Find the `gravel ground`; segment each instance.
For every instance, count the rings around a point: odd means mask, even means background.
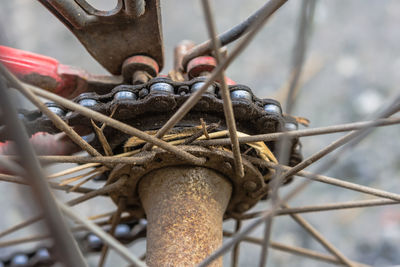
[[[400,0],[365,0],[337,1],[319,0],[316,9],[314,31],[309,50],[306,71],[309,75],[301,89],[294,114],[308,118],[311,122],[311,127],[315,127],[363,120],[372,116],[397,93],[400,82],[400,53],[398,48],[400,39]],[[375,266],[387,266],[400,264],[400,226],[400,214],[395,205],[381,208],[359,209],[303,215],[307,220],[348,257]],[[93,60],[66,29],[42,7],[35,1],[16,0],[0,2],[0,40],[3,44],[55,57],[65,64],[76,65],[95,73],[105,73],[101,66]],[[240,83],[248,85],[261,97],[274,97],[288,78],[299,9],[301,1],[292,0],[275,16],[240,57],[227,71],[229,77]],[[400,171],[400,159],[399,126],[392,126],[376,130],[356,148],[346,154],[326,174],[331,176],[393,192],[400,193],[398,179]],[[172,51],[175,44],[184,38],[200,42],[208,38],[199,1],[183,1],[171,0],[162,2],[163,26],[167,64],[164,70],[165,74],[172,65]],[[6,215],[0,221],[0,228],[4,229],[28,217],[34,209],[29,202],[29,192],[17,186],[0,183],[1,213]],[[322,184],[312,184],[306,191],[291,202],[291,206],[308,205],[365,199],[369,196]],[[265,2],[260,0],[244,1],[221,0],[214,3],[218,28],[220,32],[241,21]],[[323,251],[322,247],[288,217],[275,219],[272,240]],[[269,266],[329,266],[327,264],[272,250],[269,259]],[[302,139],[305,156],[311,155],[340,136],[335,134]],[[240,266],[257,266],[260,248],[253,245],[243,244],[241,249]],[[109,202],[95,200],[81,206],[81,210],[87,214],[96,214],[101,210],[113,208]],[[90,0],[95,5],[103,9],[111,8],[116,0],[110,1]],[[9,237],[24,236],[44,230],[36,227]],[[0,249],[0,255],[6,255],[17,249],[28,249],[26,246]],[[131,247],[139,255],[144,247],[142,242]],[[294,187],[303,178],[298,178],[292,184],[285,187],[283,193]],[[113,255],[108,263],[122,263],[117,256]],[[251,234],[260,237],[264,231],[260,229]],[[230,258],[229,253],[225,258],[224,265],[229,266]],[[232,229],[232,222],[226,222],[226,229]],[[257,208],[262,209],[267,203],[260,203]],[[93,265],[97,260],[92,256]],[[60,196],[68,199],[72,196]]]

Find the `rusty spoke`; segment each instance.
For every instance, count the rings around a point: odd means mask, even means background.
[[[29,185],[25,180],[17,176],[6,175],[4,174],[0,174],[0,181],[3,181],[17,184],[24,185]],[[71,190],[72,186],[68,185],[60,185],[56,183],[50,182],[48,182],[50,187],[53,189],[64,191],[68,191]],[[93,189],[82,187],[75,189],[74,193],[88,193],[93,191]]]
[[[302,256],[326,262],[333,263],[339,265],[344,264],[340,261],[338,261],[336,257],[326,254],[322,253],[312,250],[299,247],[291,246],[276,242],[272,241],[270,243],[270,248],[281,251],[290,253],[296,255]],[[261,245],[263,241],[262,239],[248,236],[243,238],[243,242],[247,242],[249,243]],[[232,237],[235,233],[224,231],[224,236],[228,237]],[[359,262],[351,261],[358,266],[369,266]]]
[[[300,20],[295,46],[294,48],[292,72],[290,79],[288,94],[286,95],[285,108],[287,114],[291,114],[295,103],[295,95],[297,94],[296,90],[298,87],[299,80],[303,70],[306,52],[308,46],[309,38],[311,34],[311,28],[313,20],[315,10],[316,0],[302,0],[302,7],[300,13]]]
[[[120,222],[122,213],[125,208],[125,199],[121,198],[119,201],[117,209],[117,211],[113,214],[112,219],[111,228],[109,232],[110,236],[114,236],[116,228],[119,223]],[[108,252],[109,247],[106,245],[104,245],[101,252],[100,260],[98,266],[100,267],[104,266]]]
[[[119,189],[125,183],[125,179],[122,178],[115,182],[111,184],[105,186],[101,188],[90,192],[74,199],[67,202],[68,205],[73,206],[93,198],[102,195],[107,194],[111,192]]]
[[[234,267],[238,267],[239,265],[239,258],[240,246],[240,242],[239,242],[234,246],[232,254],[232,262],[231,266]],[[235,227],[235,232],[233,233],[237,233],[240,229],[242,224],[242,221],[240,220],[236,220]]]
[[[96,157],[74,156],[38,156],[39,161],[46,163],[75,163],[79,164],[88,163],[96,163],[116,165],[121,163],[125,164],[138,165],[142,164],[147,161],[150,157],[126,157],[106,156]]]
[[[36,157],[33,149],[29,142],[28,137],[22,124],[19,120],[15,109],[11,103],[4,81],[0,78],[0,101],[2,110],[7,112],[7,116],[3,116],[9,132],[14,138],[16,149],[23,165],[24,173],[24,177],[30,184],[35,198],[39,205],[42,209],[46,219],[46,223],[55,242],[58,244],[56,250],[59,256],[60,261],[69,266],[86,266],[82,255],[66,225],[62,216],[59,211],[46,181],[39,163]],[[0,69],[6,69],[0,63]]]
[[[400,201],[396,201],[385,199],[374,199],[370,200],[353,201],[337,203],[318,205],[286,208],[277,210],[275,216],[280,216],[292,214],[302,213],[321,212],[326,211],[347,209],[358,208],[372,207],[388,205],[395,205],[400,204]],[[256,218],[269,211],[260,211],[258,212],[248,213],[246,214],[234,215],[234,217],[240,220],[244,220]]]
[[[119,188],[125,182],[122,178],[116,182],[96,190],[92,190],[89,192],[79,197],[73,199],[67,202],[66,204],[70,206],[74,206],[79,204],[83,202],[98,196],[107,194]],[[42,214],[37,216],[36,216],[26,221],[16,225],[0,233],[0,238],[1,238],[14,232],[31,225],[39,221],[44,218]]]
[[[238,138],[236,128],[236,124],[233,111],[232,103],[228,87],[225,80],[225,75],[224,70],[221,70],[219,78],[222,87],[221,94],[223,101],[224,113],[229,132],[230,142],[231,140],[234,159],[236,173],[241,177],[245,176],[244,175],[244,171]],[[204,13],[205,13],[208,31],[211,39],[214,51],[218,64],[223,60],[220,51],[220,44],[216,36],[216,31],[215,22],[212,13],[211,7],[208,0],[202,0]]]
[[[400,123],[400,118],[389,118],[385,119],[380,119],[376,121],[370,121],[350,123],[310,129],[297,130],[288,132],[280,132],[276,133],[255,135],[243,137],[238,138],[239,143],[243,144],[251,142],[265,141],[264,142],[270,141],[274,141],[278,140],[282,138],[291,138],[306,137],[320,135],[330,134],[355,130],[359,130],[368,127],[378,127],[395,125]],[[203,146],[224,145],[230,145],[231,143],[230,138],[220,138],[222,139],[204,140],[196,140],[194,144]]]
[[[344,181],[340,179],[326,176],[306,171],[300,171],[295,175],[302,177],[312,180],[340,187],[359,192],[371,195],[389,199],[397,201],[400,201],[400,195],[395,193],[389,192],[382,190],[350,182]],[[281,169],[287,171],[291,169],[291,167],[263,161],[258,159],[246,157],[254,164],[264,166],[264,167]]]

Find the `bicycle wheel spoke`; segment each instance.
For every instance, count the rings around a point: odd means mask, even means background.
[[[372,200],[354,201],[339,203],[320,205],[300,207],[293,207],[286,209],[284,209],[277,211],[277,216],[290,214],[297,213],[301,213],[314,212],[325,211],[338,210],[356,208],[373,207],[385,205],[396,205],[400,203],[399,201],[395,201],[383,199],[374,199]]]
[[[310,129],[297,130],[288,132],[280,132],[276,133],[255,135],[244,137],[239,137],[238,139],[239,143],[243,144],[251,142],[265,141],[275,141],[285,137],[290,138],[306,137],[311,136],[330,134],[355,130],[359,130],[368,127],[378,127],[395,125],[400,123],[400,118],[388,118],[386,119],[381,119],[374,121],[370,121],[350,123]],[[230,145],[230,138],[220,138],[222,139],[206,140],[196,140],[194,144],[203,146],[224,145]]]
[[[113,214],[112,219],[111,230],[110,228],[109,234],[112,236],[114,236],[117,225],[120,223],[122,213],[125,208],[125,199],[121,198],[119,201],[117,211]],[[106,245],[104,245],[101,252],[100,260],[98,265],[99,267],[103,267],[106,261],[106,259],[108,252],[108,248],[110,248]]]
[[[113,191],[120,189],[121,186],[125,183],[125,179],[122,178],[117,181],[113,183],[96,190],[94,190],[79,197],[74,199],[67,202],[67,205],[73,206],[93,198],[102,195],[107,194]]]
[[[70,206],[74,206],[79,204],[92,198],[102,195],[107,194],[113,191],[118,189],[124,183],[123,179],[121,179],[116,182],[99,189],[95,190],[93,190],[81,196],[71,200],[66,203],[66,204]],[[0,238],[1,238],[14,232],[31,225],[32,224],[37,222],[44,218],[43,215],[38,215],[26,221],[16,225],[0,233]]]
[[[42,241],[40,240],[51,238],[51,236],[47,234],[48,235],[40,235],[29,237],[23,238],[0,242],[0,248],[8,247],[26,243],[33,242]]]
[[[0,156],[0,168],[4,169],[16,175],[20,175],[23,174],[24,171],[19,165],[5,157],[6,156]]]
[[[285,245],[277,242],[271,242],[270,245],[271,248],[274,249],[286,252],[293,254],[302,256],[310,258],[317,260],[323,261],[336,264],[338,265],[342,265],[344,264],[340,261],[334,256],[329,255],[308,249],[297,247]],[[353,266],[367,267],[367,266],[371,267],[372,266],[368,265],[358,262],[352,261],[349,262],[351,262]]]
[[[282,251],[301,256],[308,257],[314,259],[336,264],[340,265],[344,264],[340,261],[338,261],[336,257],[315,251],[312,250],[299,247],[291,246],[276,242],[272,241],[270,243],[270,248]],[[243,240],[243,242],[246,242],[261,245],[263,241],[262,239],[247,236]],[[224,236],[229,237],[233,236],[234,233],[228,232],[229,231],[224,231]],[[357,265],[358,266],[369,266],[362,263],[357,263],[359,262],[352,261],[352,263]]]
[[[289,214],[292,218],[308,232],[326,249],[339,260],[347,266],[354,267],[355,265],[336,248],[320,233],[309,223],[303,218],[300,215],[296,214]],[[283,204],[282,207],[287,208],[289,208],[288,204]]]
[[[400,202],[391,200],[383,199],[374,199],[372,200],[353,201],[345,202],[328,204],[308,206],[298,207],[293,207],[286,209],[281,209],[277,210],[275,216],[280,216],[292,214],[302,213],[321,212],[326,211],[348,209],[357,208],[372,207],[388,205],[393,205],[400,204]],[[269,210],[265,211],[262,211],[244,214],[233,214],[233,217],[239,220],[244,220],[253,219],[259,217]]]
[[[356,139],[360,137],[360,131],[352,131],[344,136],[338,139],[321,150],[305,159],[301,162],[295,166],[289,169],[282,174],[276,179],[283,180],[291,176],[295,175],[299,172],[322,158],[340,147],[345,146],[345,145],[355,141]],[[259,193],[264,194],[269,188],[262,188]],[[339,158],[339,155],[334,158]],[[362,128],[365,129],[367,128]]]
[[[14,137],[15,146],[23,166],[25,178],[30,182],[34,197],[42,209],[46,219],[46,223],[55,241],[58,245],[56,249],[61,261],[67,265],[74,266],[86,266],[82,255],[66,226],[63,218],[54,202],[54,198],[43,175],[39,162],[35,157],[35,153],[29,142],[28,137],[22,124],[18,119],[17,113],[10,100],[4,81],[0,78],[0,100],[2,111],[7,111],[7,116],[3,116],[4,121],[10,135]],[[0,63],[0,69],[6,69]]]
[[[254,25],[258,17],[263,15],[264,13],[268,13],[271,17],[286,1],[282,3],[276,4],[276,1],[269,1],[245,20],[241,23],[221,34],[217,38],[218,42],[221,43],[221,46],[224,46],[236,40],[248,32],[250,28]],[[192,59],[196,57],[204,55],[212,51],[213,47],[212,40],[209,40],[194,47],[184,57],[182,61],[184,66]]]
[[[232,148],[234,157],[234,163],[236,172],[240,177],[244,177],[244,170],[242,161],[236,128],[236,124],[234,116],[232,104],[228,87],[225,80],[225,75],[224,70],[222,70],[219,77],[222,87],[221,94],[223,101],[224,113],[229,132],[230,139],[232,144]],[[205,14],[207,25],[208,30],[214,51],[218,64],[222,61],[222,57],[220,51],[220,44],[216,36],[215,22],[214,21],[210,5],[208,0],[202,0],[203,5],[203,9]]]
[[[132,264],[136,266],[141,266],[145,267],[146,265],[135,256],[124,246],[94,223],[80,215],[79,215],[70,208],[64,204],[58,201],[58,204],[61,210],[69,217],[75,221],[78,221],[86,227],[90,231],[96,235],[100,238],[111,247],[118,253]]]
[[[232,262],[231,266],[234,267],[238,267],[239,265],[239,258],[240,246],[240,242],[239,242],[234,246],[232,254]],[[242,224],[241,220],[236,220],[235,227],[235,232],[233,233],[237,233],[240,229]]]
[[[31,225],[41,220],[42,218],[42,216],[36,216],[32,218],[23,222],[13,226],[6,230],[0,233],[0,238],[1,238],[14,232]]]
[[[0,174],[0,181],[3,181],[17,184],[29,186],[29,185],[25,180],[21,178],[16,176],[12,176],[8,175]],[[51,182],[48,182],[50,187],[53,189],[64,191],[68,191],[73,187],[68,185],[60,186],[59,184]],[[93,189],[81,187],[75,190],[74,193],[87,193],[93,191]]]
[[[363,193],[371,195],[389,199],[397,201],[400,201],[400,195],[395,193],[389,192],[382,190],[350,182],[344,181],[343,180],[318,174],[313,173],[306,171],[300,171],[295,175],[316,181],[336,186]],[[250,161],[257,165],[264,166],[264,167],[281,169],[287,171],[291,169],[291,167],[277,164],[270,162],[263,161],[258,159],[252,158],[247,157]]]
[[[245,49],[262,27],[268,19],[273,12],[287,2],[287,0],[270,0],[270,6],[261,12],[256,20],[252,24],[245,38],[233,48],[229,56],[225,59],[219,64],[217,66],[206,80],[201,88],[190,96],[168,121],[164,124],[162,128],[157,132],[156,137],[161,138],[179,122],[191,109],[200,99],[208,87],[220,76],[222,71],[226,69],[239,54]],[[150,148],[151,146],[147,147]]]
[[[311,26],[313,19],[316,4],[316,0],[303,0],[301,10],[300,20],[294,52],[293,59],[293,68],[292,66],[293,74],[291,77],[289,88],[285,103],[286,103],[285,108],[287,114],[291,114],[294,106],[295,100],[294,96],[297,94],[296,90],[300,77],[302,73],[306,51],[308,44],[309,36],[311,32]]]
[[[74,156],[38,156],[39,161],[46,163],[75,163],[79,164],[86,163],[96,163],[116,165],[121,163],[125,164],[138,165],[143,163],[149,160],[150,156],[148,157],[122,157],[108,156],[96,157]]]

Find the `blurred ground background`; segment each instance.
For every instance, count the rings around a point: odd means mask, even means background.
[[[316,8],[314,31],[308,53],[310,77],[301,89],[294,114],[310,119],[312,127],[324,126],[362,120],[371,116],[395,94],[399,92],[400,76],[400,52],[399,48],[400,34],[400,1],[396,0],[319,0]],[[400,264],[400,210],[395,206],[304,214],[306,218],[349,258],[376,266],[388,266]],[[64,64],[79,66],[95,73],[106,73],[85,51],[71,33],[36,1],[16,0],[0,2],[0,43],[54,57]],[[274,97],[277,90],[288,80],[301,0],[290,0],[271,20],[254,41],[227,71],[227,75],[239,83],[249,85],[259,97]],[[327,174],[334,177],[399,193],[400,155],[399,126],[393,126],[378,129],[355,149],[342,158]],[[166,57],[165,74],[171,68],[173,46],[182,39],[189,39],[200,42],[208,38],[199,1],[162,1],[163,26]],[[27,196],[28,192],[20,187],[0,182],[1,217],[0,229],[4,229],[35,214]],[[306,191],[291,202],[292,206],[317,204],[366,199],[365,195],[323,184],[313,184]],[[245,18],[265,2],[260,0],[243,1],[221,0],[213,2],[219,32],[224,31]],[[274,224],[272,240],[323,251],[325,250],[288,217],[279,217]],[[328,266],[330,265],[277,251],[270,250],[269,266]],[[305,157],[312,154],[340,136],[336,135],[309,137],[302,139]],[[244,244],[241,249],[240,266],[254,266],[258,264],[259,246]],[[82,213],[93,214],[112,209],[110,203],[97,199],[79,206]],[[89,0],[92,4],[100,9],[112,9],[116,0]],[[9,255],[12,251],[30,249],[35,244],[9,248],[0,248],[0,256]],[[9,237],[21,237],[45,231],[39,228],[31,228]],[[139,255],[143,252],[144,246],[142,242],[131,247]],[[109,261],[120,266],[123,262],[113,254]],[[263,230],[259,229],[251,235],[261,237]],[[229,266],[230,258],[229,253],[224,260],[224,265]],[[303,178],[298,178],[295,182],[282,190],[286,191]],[[232,229],[232,222],[226,222],[226,229]],[[93,267],[97,259],[92,257]],[[261,208],[266,203],[261,203],[257,208]]]

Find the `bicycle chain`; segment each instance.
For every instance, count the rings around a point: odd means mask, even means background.
[[[144,84],[138,85],[120,85],[114,88],[110,93],[102,95],[93,92],[80,94],[72,101],[87,107],[144,131],[159,129],[179,108],[190,96],[196,90],[205,82],[205,76],[184,82],[175,82],[168,78],[155,78]],[[230,89],[237,130],[252,135],[279,132],[286,130],[296,130],[298,125],[295,119],[290,116],[283,115],[279,102],[272,99],[261,99],[256,97],[250,88],[244,85],[230,85]],[[220,130],[226,129],[223,104],[220,94],[220,84],[215,82],[209,87],[207,91],[193,108],[175,127],[192,127],[198,125],[201,117],[207,123],[216,123],[221,122]],[[22,121],[30,135],[39,132],[47,132],[53,134],[60,132],[48,117],[43,114],[38,110],[30,111],[22,109],[18,111]],[[90,119],[76,112],[71,112],[53,103],[47,103],[48,107],[58,114],[62,119],[77,130],[82,135],[91,134],[93,127]],[[124,143],[130,136],[110,127],[104,128],[104,134],[112,149]],[[297,164],[301,158],[299,150],[298,139],[293,139],[292,151],[289,165]],[[9,140],[6,127],[2,126],[0,130],[0,140]],[[98,139],[94,138],[90,143],[95,148],[100,151],[103,149]],[[267,146],[273,151],[275,142],[266,142]]]
[[[53,266],[56,262],[56,258],[54,254],[54,247],[50,245],[42,245],[29,251],[13,253],[13,254],[0,260],[0,267],[36,267]],[[124,244],[128,244],[137,241],[138,239],[145,238],[147,221],[143,219],[142,220],[118,224],[113,235],[118,241]],[[84,254],[97,253],[101,251],[104,245],[103,241],[99,237],[92,233],[86,233],[84,234],[76,234],[75,237],[81,249]]]

